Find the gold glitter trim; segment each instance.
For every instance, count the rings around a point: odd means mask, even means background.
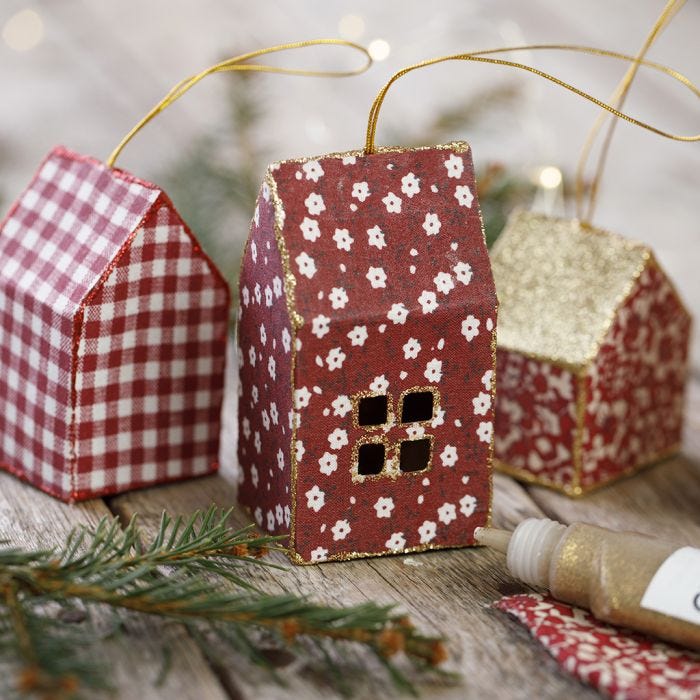
[[[392,446],[387,437],[382,435],[376,435],[363,437],[357,440],[352,450],[351,463],[351,478],[354,483],[363,483],[366,481],[374,481],[386,478],[396,479],[398,475],[395,464]],[[367,444],[380,444],[384,445],[385,449],[384,463],[379,473],[375,474],[360,474],[358,470],[359,464],[359,453],[360,447]]]
[[[397,415],[399,424],[404,425],[426,425],[432,422],[437,417],[440,407],[441,396],[438,388],[434,386],[417,386],[412,388],[404,390],[399,397]],[[433,396],[433,410],[430,418],[420,421],[408,421],[404,423],[401,419],[403,412],[403,404],[406,396],[415,393],[431,393]]]
[[[572,459],[574,472],[571,489],[573,493],[581,493],[581,477],[583,470],[583,446],[585,430],[585,417],[588,404],[587,379],[587,375],[582,373],[576,377],[577,388],[576,405],[576,425],[573,436],[572,455]]]
[[[395,416],[393,399],[391,393],[368,390],[354,394],[350,399],[352,407],[353,425],[356,428],[360,428],[367,431],[386,431],[395,425],[396,418]],[[381,397],[384,396],[387,398],[387,419],[385,423],[374,425],[359,425],[359,404],[362,399],[372,397]]]
[[[492,267],[500,303],[499,346],[532,358],[578,372],[593,360],[620,306],[628,297],[637,279],[648,263],[651,253],[648,247],[615,234],[588,226],[576,220],[556,219],[537,214],[519,211],[512,215],[506,228],[492,250]]]
[[[563,493],[569,497],[578,498],[589,494],[658,464],[678,454],[682,447],[680,442],[671,447],[658,453],[652,457],[619,473],[608,479],[587,487],[575,487],[565,486],[547,479],[535,476],[531,473],[512,466],[498,459],[494,459],[494,465],[497,470],[514,478],[532,485],[540,486]]]
[[[488,450],[487,463],[487,469],[489,482],[488,497],[488,505],[486,526],[490,527],[492,522],[493,508],[493,482],[494,462],[495,440],[495,411],[497,395],[497,336],[499,305],[498,300],[494,310],[494,330],[491,331],[491,348],[492,366],[491,389],[492,411],[492,434]]]

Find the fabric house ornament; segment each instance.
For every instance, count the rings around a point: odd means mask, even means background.
[[[238,459],[242,469],[239,497],[261,527],[275,534],[289,534],[292,560],[307,563],[474,544],[473,529],[487,523],[490,514],[495,350],[496,296],[482,228],[469,146],[462,142],[419,149],[383,149],[369,156],[361,151],[275,163],[269,168],[259,196],[241,269],[238,335],[240,375]]]
[[[51,152],[0,228],[0,466],[62,500],[73,501],[206,473],[216,469],[229,302],[228,285],[159,187],[60,147]]]
[[[575,497],[675,453],[680,447],[691,317],[649,247],[571,220],[557,220],[528,212],[514,215],[491,253],[500,306],[499,310],[495,466],[523,480],[543,484]]]

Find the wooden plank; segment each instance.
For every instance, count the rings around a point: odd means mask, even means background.
[[[365,602],[398,603],[425,632],[445,634],[449,641],[451,668],[463,674],[464,684],[457,688],[435,683],[424,689],[426,696],[443,699],[489,697],[524,698],[598,697],[559,670],[553,660],[537,645],[532,643],[524,629],[488,606],[503,594],[525,590],[506,573],[502,557],[482,549],[465,549],[301,567],[290,565],[284,572],[259,570],[253,580],[272,593],[284,589],[311,595],[315,600],[332,604]],[[187,513],[214,503],[229,505],[234,502],[234,476],[229,470],[218,475],[119,496],[110,501],[110,506],[125,519],[138,512],[143,526],[155,529],[163,508],[173,513]],[[281,672],[289,685],[285,690],[275,686],[261,673],[235,662],[228,676],[230,686],[237,688],[242,698],[279,698],[283,697],[332,698],[336,696],[304,667],[303,661]],[[494,521],[502,526],[511,525],[528,515],[542,516],[541,511],[509,477],[497,475]],[[360,684],[357,697],[376,697],[389,691]],[[499,688],[494,693],[494,681],[497,677]]]
[[[113,681],[119,691],[118,697],[146,700],[169,697],[198,700],[204,697],[214,700],[224,700],[228,696],[196,646],[180,626],[165,624],[158,620],[146,620],[127,615],[122,634],[104,642],[94,651],[97,657],[109,660]],[[58,546],[67,532],[79,524],[94,526],[101,518],[110,514],[103,501],[98,499],[71,506],[64,504],[4,473],[0,473],[0,538],[7,539],[17,546],[29,548]],[[163,651],[166,644],[170,655],[171,670],[159,687],[154,686],[164,660]]]

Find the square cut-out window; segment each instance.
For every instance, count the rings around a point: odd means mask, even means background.
[[[419,440],[402,441],[400,448],[400,459],[399,464],[401,472],[415,472],[427,469],[430,463],[431,451],[431,439],[417,439]]]
[[[401,422],[406,423],[431,420],[433,416],[434,404],[434,396],[432,392],[428,391],[417,391],[406,394],[403,398],[401,413]]]
[[[370,396],[360,398],[358,408],[358,425],[363,426],[378,426],[386,424],[388,417],[388,399],[386,395]]]
[[[361,475],[377,475],[383,470],[385,461],[385,445],[382,443],[364,443],[359,446],[358,453],[357,472]]]

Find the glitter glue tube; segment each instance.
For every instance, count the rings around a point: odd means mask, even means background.
[[[600,620],[646,633],[695,650],[700,650],[700,548],[684,547],[645,535],[629,532],[618,532],[582,523],[567,526],[550,520],[530,518],[520,523],[513,533],[492,528],[478,528],[474,535],[478,543],[491,547],[506,554],[508,568],[515,577],[530,585],[548,590],[553,598],[589,610]]]

